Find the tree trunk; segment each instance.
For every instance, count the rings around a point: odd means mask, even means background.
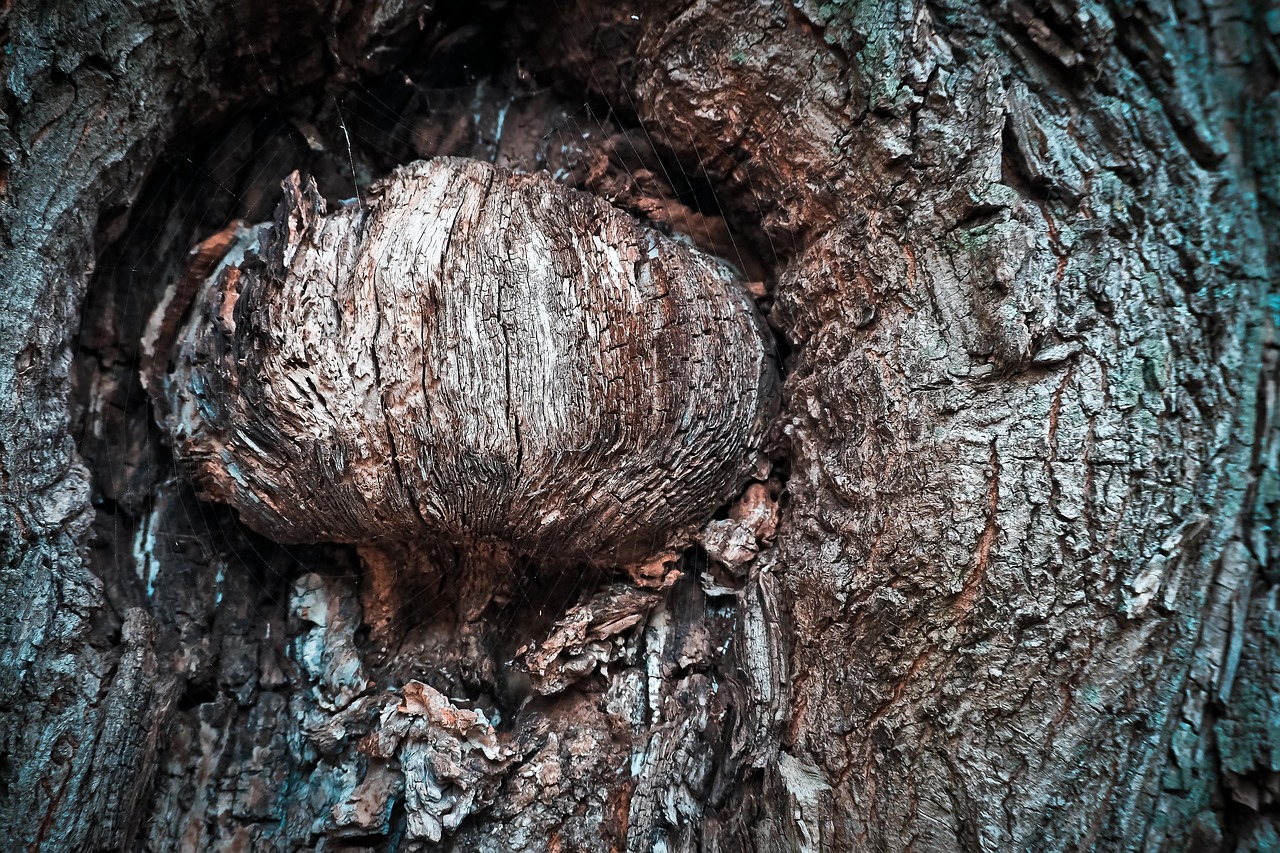
[[[477,3],[20,0],[0,6],[0,284],[0,674],[0,823],[15,850],[1271,850],[1280,846],[1280,359],[1276,245],[1280,220],[1280,17],[1248,3],[1060,0],[896,2]],[[239,220],[268,221],[291,171],[312,174],[331,208],[399,165],[439,154],[469,156],[585,190],[731,261],[751,283],[784,363],[783,404],[757,478],[681,553],[645,565],[556,567],[534,555],[504,562],[501,582],[478,579],[475,551],[407,544],[370,551],[328,543],[284,546],[251,531],[229,508],[200,500],[175,463],[139,377],[147,319],[192,261],[187,250]]]

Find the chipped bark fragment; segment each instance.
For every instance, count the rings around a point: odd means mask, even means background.
[[[584,603],[571,608],[555,625],[549,636],[537,645],[520,649],[517,654],[528,673],[534,690],[543,695],[558,693],[587,675],[625,656],[635,627],[643,623],[661,599],[660,590],[640,589],[627,585],[615,584]]]
[[[730,518],[744,525],[756,538],[765,543],[772,542],[777,532],[780,514],[778,502],[769,492],[765,485],[758,483],[751,483],[744,489],[743,493],[730,510]]]
[[[729,569],[735,571],[753,559],[758,551],[756,537],[746,525],[734,519],[723,519],[709,522],[703,530],[700,539],[708,555]]]
[[[175,451],[206,495],[234,505],[250,525],[279,541],[403,541],[438,536],[460,544],[494,541],[554,562],[642,560],[678,539],[733,494],[752,469],[773,405],[777,371],[761,320],[745,287],[724,263],[644,226],[596,197],[562,188],[543,177],[513,174],[475,161],[443,158],[408,165],[371,189],[367,203],[328,213],[312,182],[290,177],[274,225],[240,229],[223,262],[206,280],[173,352],[173,368],[161,393]]]
[[[708,556],[740,578],[746,575],[748,566],[762,549],[771,544],[776,536],[779,517],[779,505],[763,483],[750,483],[733,503],[727,519],[719,519],[708,522],[699,533],[698,539]],[[713,581],[710,589],[721,589]]]
[[[376,762],[396,758],[402,776],[408,838],[439,841],[446,830],[455,830],[466,817],[491,803],[515,753],[511,746],[500,743],[491,723],[478,712],[456,707],[440,691],[413,679],[404,685],[401,699],[385,705],[377,730],[362,739],[361,750]],[[374,805],[382,804],[387,784],[380,769],[371,772],[374,782],[360,786],[348,801],[354,804],[361,796],[369,795]],[[362,820],[361,815],[343,808],[341,816],[350,821]]]
[[[675,551],[663,551],[645,560],[629,564],[624,567],[632,582],[638,586],[647,589],[667,589],[680,579],[682,573],[676,565],[680,557]]]

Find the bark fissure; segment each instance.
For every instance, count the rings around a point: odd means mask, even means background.
[[[1156,5],[918,2],[902,4],[571,2],[547,16],[506,3],[465,8],[245,6],[239,0],[151,1],[108,12],[97,0],[49,14],[22,0],[2,10],[0,204],[0,351],[0,528],[4,825],[19,848],[129,847],[152,849],[394,847],[410,823],[439,849],[827,849],[1264,850],[1277,838],[1276,701],[1277,462],[1275,300],[1277,47],[1262,10],[1213,2],[1172,17]],[[363,569],[344,548],[280,549],[191,495],[158,442],[133,368],[149,391],[168,370],[151,363],[185,320],[170,312],[144,337],[153,305],[185,306],[185,249],[233,219],[268,219],[280,177],[310,170],[326,199],[373,198],[365,179],[437,154],[468,154],[595,193],[742,266],[790,363],[767,493],[784,507],[776,536],[734,517],[717,519],[682,558],[574,580],[512,566],[491,552],[470,561],[507,581],[471,582],[456,550],[365,552]],[[336,482],[370,490],[362,531],[402,514],[427,527],[441,503],[415,499],[411,425],[446,417],[428,361],[378,356],[372,375],[332,371],[304,347],[280,363],[305,373],[272,386],[319,422],[342,423],[342,400],[381,388],[368,445],[328,455],[301,441],[295,457],[333,463]],[[503,712],[497,732],[521,750],[506,769],[430,777],[423,756],[474,755],[456,735],[403,711],[377,722],[415,680],[440,692],[457,712]],[[504,279],[492,301],[497,421],[516,422],[515,471],[538,465],[538,430],[511,407],[538,382],[512,373],[522,292]],[[369,338],[425,355],[449,292],[364,291],[364,311],[420,310],[408,329],[378,320]],[[638,469],[585,484],[607,513],[655,481]],[[493,650],[528,641],[538,697]],[[646,383],[671,354],[655,350],[615,384]],[[149,612],[155,641],[124,641],[121,627]],[[417,383],[424,399],[412,413],[386,405]],[[387,757],[370,761],[355,744],[380,731]],[[573,434],[560,464],[577,465],[588,440]],[[258,323],[225,302],[227,330]],[[336,506],[310,492],[294,501],[321,514]],[[623,342],[599,345],[602,361],[629,357]],[[370,330],[329,325],[334,340]],[[654,502],[679,509],[681,488]]]

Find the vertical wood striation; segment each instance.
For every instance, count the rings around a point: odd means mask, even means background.
[[[163,388],[175,449],[206,494],[235,506],[250,525],[280,542],[409,540],[435,536],[459,543],[496,541],[550,563],[635,561],[665,549],[727,500],[753,470],[774,406],[776,367],[753,302],[727,266],[632,219],[599,199],[473,161],[445,158],[409,165],[369,190],[366,203],[326,215],[314,185],[292,177],[273,227],[246,228],[196,299]]]

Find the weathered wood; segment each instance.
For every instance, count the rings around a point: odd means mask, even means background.
[[[1263,850],[1276,845],[1275,648],[1278,491],[1275,301],[1280,202],[1276,34],[1259,4],[1162,2],[608,3],[515,4],[425,12],[413,4],[86,2],[0,5],[0,152],[0,500],[1,824],[14,846],[53,849],[408,849],[441,832],[437,850]],[[443,153],[478,157],[590,191],[724,253],[747,274],[790,354],[775,468],[764,488],[781,509],[775,537],[745,509],[702,529],[699,547],[620,576],[552,573],[494,558],[492,575],[463,572],[460,552],[395,542],[357,557],[344,547],[280,548],[194,496],[157,440],[136,372],[145,317],[180,273],[185,251],[235,218],[261,222],[290,170],[310,171],[332,206],[401,163]],[[510,661],[522,646],[539,694]],[[404,571],[427,559],[439,573]]]
[[[246,227],[197,296],[162,390],[174,447],[205,495],[232,504],[252,527],[278,541],[407,542],[436,536],[460,544],[497,540],[521,554],[558,564],[632,562],[680,544],[756,470],[765,431],[776,409],[777,372],[755,303],[726,265],[635,221],[598,198],[471,160],[439,158],[406,166],[370,189],[362,203],[328,215],[313,183],[292,176],[273,226]],[[186,307],[177,301],[159,307],[165,314]]]

